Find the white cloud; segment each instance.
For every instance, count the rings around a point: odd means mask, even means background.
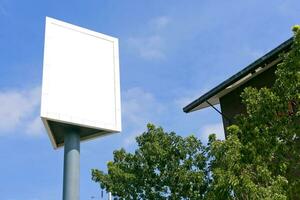
[[[133,38],[129,38],[128,41],[129,45],[136,51],[137,51],[139,55],[143,58],[148,59],[152,59],[159,60],[164,58],[165,56],[163,50],[163,40],[161,37],[161,36],[156,35],[152,35],[147,37]]]
[[[153,27],[159,30],[160,29],[162,29],[166,27],[170,22],[170,18],[166,16],[160,16],[160,17],[153,19],[150,23],[152,26]]]
[[[163,105],[150,93],[145,91],[141,88],[135,87],[137,88],[132,88],[127,90],[123,92],[122,105],[122,110],[124,118],[124,128],[129,132],[125,134],[128,136],[124,139],[124,145],[129,146],[135,142],[135,137],[140,134],[145,130],[146,124],[150,122],[154,123],[157,119],[157,117],[161,115],[164,109]]]
[[[135,143],[135,138],[139,135],[143,133],[145,129],[145,127],[139,127],[133,130],[134,131],[129,132],[127,137],[124,139],[123,144],[126,148],[127,147]]]
[[[203,127],[200,133],[200,136],[201,140],[207,142],[208,140],[208,136],[211,134],[216,134],[217,139],[219,139],[224,140],[225,138],[224,130],[223,125],[222,123],[216,123],[214,124],[208,124],[204,126]]]
[[[182,108],[184,107],[201,96],[208,91],[208,88],[201,89],[197,90],[193,90],[185,88],[181,88],[176,91],[177,94],[180,94],[180,96],[174,99],[174,104],[178,107]]]
[[[123,111],[125,116],[128,121],[135,123],[139,123],[140,121],[144,121],[155,113],[152,112],[161,113],[163,110],[163,106],[156,99],[151,93],[145,91],[141,88],[137,87],[134,88],[128,89],[128,90],[124,92],[123,97],[122,106],[123,104]]]
[[[176,105],[181,108],[185,107],[187,105],[196,99],[200,96],[202,95],[195,95],[191,96],[181,97],[174,100],[175,101],[175,105]]]
[[[4,91],[0,91],[0,103],[1,107],[0,112],[0,134],[4,134],[9,132],[20,126],[24,125],[28,120],[30,120],[35,113],[40,103],[40,87],[36,87],[29,90],[20,91],[16,90]]]
[[[38,116],[36,117],[28,123],[27,122],[26,129],[26,134],[30,136],[42,136],[40,135],[44,134],[43,129],[43,124],[40,117]]]
[[[144,32],[140,34],[144,36],[138,36],[130,37],[127,41],[128,44],[130,48],[138,53],[140,57],[150,60],[160,60],[165,58],[165,39],[163,36],[162,32],[164,28],[166,28],[170,21],[169,17],[164,16],[160,16],[162,17],[155,18],[151,20],[150,21],[150,27],[146,28],[147,32]],[[150,33],[152,34],[147,34]]]

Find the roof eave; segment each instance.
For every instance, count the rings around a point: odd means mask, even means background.
[[[229,78],[217,86],[189,104],[182,109],[186,113],[192,112],[199,109],[194,109],[197,107],[201,104],[207,101],[207,100],[226,88],[230,85],[232,84],[256,70],[259,66],[265,65],[271,61],[274,60],[274,57],[278,57],[279,54],[288,50],[290,47],[293,41],[293,37],[292,37],[281,44],[277,47],[266,54],[252,63],[242,70]]]

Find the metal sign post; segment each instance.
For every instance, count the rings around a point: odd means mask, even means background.
[[[64,134],[64,139],[65,143],[64,148],[64,162],[63,183],[63,200],[79,200],[80,189],[80,139],[79,134],[75,129],[74,131],[67,133]]]

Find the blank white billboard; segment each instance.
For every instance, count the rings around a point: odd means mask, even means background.
[[[100,131],[97,133],[93,130],[91,134],[81,136],[82,140],[121,131],[120,83],[119,78],[119,63],[118,40],[119,39],[96,32],[54,19],[47,17],[46,22],[43,73],[41,111],[41,117],[43,121],[54,147],[63,146],[56,141],[56,136],[52,129],[49,125],[49,121],[89,128]]]

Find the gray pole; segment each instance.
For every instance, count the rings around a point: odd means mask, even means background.
[[[79,179],[80,175],[80,139],[79,134],[75,131],[71,131],[67,133],[64,133],[64,160],[63,191],[63,200],[79,200],[79,195],[80,183]]]

